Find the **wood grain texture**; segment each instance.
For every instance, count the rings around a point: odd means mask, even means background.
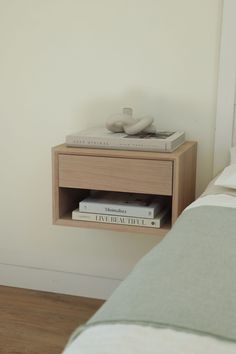
[[[63,187],[82,188],[100,190],[140,193],[170,195],[172,194],[172,161],[153,161],[141,159],[117,158],[90,156],[83,156],[65,155],[61,154],[59,157],[59,186]]]
[[[196,174],[197,144],[194,144],[180,156],[175,160],[174,164],[173,187],[172,213],[172,223],[174,223],[180,214],[195,198]]]
[[[68,147],[64,144],[59,145],[52,148],[53,153],[64,154],[74,155],[87,156],[95,156],[112,157],[129,158],[134,159],[157,160],[162,160],[171,161],[177,158],[181,155],[193,145],[196,144],[195,142],[187,141],[178,148],[173,152],[169,153],[170,152],[154,152],[140,151],[122,150],[104,149],[82,148],[72,147]]]
[[[52,210],[53,222],[55,223],[58,219],[60,215],[59,205],[60,201],[59,196],[59,174],[58,157],[58,153],[55,148],[54,150],[52,147]]]
[[[93,299],[43,292],[0,286],[0,354],[60,354],[73,330],[79,325],[86,322],[105,301]]]

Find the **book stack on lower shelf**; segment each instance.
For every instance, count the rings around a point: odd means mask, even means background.
[[[163,226],[169,217],[170,207],[166,201],[165,197],[140,194],[115,192],[91,191],[90,195],[84,199],[79,203],[79,207],[72,212],[72,219],[76,220],[103,223],[136,226],[155,228],[159,228]]]

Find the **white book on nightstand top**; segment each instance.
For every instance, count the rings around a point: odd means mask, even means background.
[[[162,131],[151,133],[145,132],[141,132],[134,135],[129,135],[125,133],[115,133],[111,132],[106,129],[101,127],[92,128],[73,134],[66,136],[66,142],[67,146],[76,147],[83,147],[103,149],[133,150],[163,152],[171,152],[177,149],[181,145],[185,142],[185,133],[182,131]]]

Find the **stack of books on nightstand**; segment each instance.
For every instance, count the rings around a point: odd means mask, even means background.
[[[82,147],[104,149],[134,150],[146,151],[165,152],[171,152],[177,149],[181,145],[185,142],[185,133],[181,131],[161,131],[152,133],[142,132],[133,135],[129,135],[125,133],[114,133],[104,128],[90,128],[90,129],[66,136],[66,145],[73,147]]]
[[[79,204],[79,207],[72,212],[72,219],[77,220],[95,222],[136,226],[159,228],[165,223],[169,215],[170,206],[169,208],[164,197],[141,194],[115,192],[93,191],[91,195],[82,200]]]

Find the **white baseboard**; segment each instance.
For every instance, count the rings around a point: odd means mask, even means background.
[[[3,264],[0,263],[0,285],[10,286],[29,289],[52,292],[71,295],[102,299],[107,299],[119,284],[120,284],[121,280],[75,273],[71,273],[37,268],[23,266],[19,265]]]

